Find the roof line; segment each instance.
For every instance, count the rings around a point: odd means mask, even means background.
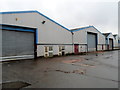
[[[110,34],[106,37],[108,37],[111,33],[113,37],[113,35],[111,31]]]
[[[71,30],[71,32],[74,32],[86,29],[91,27],[93,26],[86,26],[88,27],[78,28],[80,29]]]
[[[5,12],[0,12],[0,14],[8,14],[21,13],[37,13],[46,18],[58,25],[67,30],[70,31],[69,29],[60,24],[53,20],[41,13],[36,10],[32,10],[30,11],[17,11]]]
[[[110,32],[109,31],[108,36],[106,36],[103,34],[107,34],[105,33],[102,34],[107,38],[110,34],[114,35]]]
[[[101,33],[98,29],[93,26],[88,26],[86,27],[74,30],[71,30],[71,32],[74,32],[82,30],[93,27],[94,28],[100,33],[103,35],[103,33]]]

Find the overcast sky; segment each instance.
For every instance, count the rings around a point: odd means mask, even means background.
[[[104,32],[111,32],[114,34],[118,33],[118,1],[120,0],[1,0],[0,5],[1,12],[2,11],[16,11],[33,10],[37,10],[47,16],[64,26],[68,28],[68,29],[72,29],[76,28],[83,27],[91,25],[95,26],[99,31]]]

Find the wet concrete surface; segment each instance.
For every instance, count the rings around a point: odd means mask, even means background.
[[[4,62],[2,65],[2,75],[3,83],[8,82],[16,81],[20,81],[32,84],[27,87],[24,88],[118,88],[118,54],[120,51],[116,50],[118,51],[101,52],[93,53],[89,53],[86,55],[73,55],[60,57],[48,58],[39,58],[35,60],[25,60],[8,62]]]

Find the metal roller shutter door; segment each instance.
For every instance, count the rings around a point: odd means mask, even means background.
[[[33,55],[34,57],[34,33],[32,32],[16,31],[10,30],[2,30],[2,55],[3,57],[10,56],[14,56],[29,55]]]
[[[96,51],[96,35],[94,34],[89,34],[88,32],[87,37],[88,49],[88,51]]]
[[[113,48],[113,40],[111,39],[109,39],[109,49],[112,50]]]

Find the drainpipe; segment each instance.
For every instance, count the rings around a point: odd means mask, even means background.
[[[74,53],[74,42],[73,38],[74,34],[75,33],[71,32],[72,36],[72,53]]]

